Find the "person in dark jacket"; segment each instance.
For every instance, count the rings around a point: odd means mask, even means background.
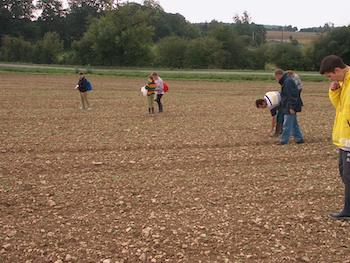
[[[87,98],[88,88],[88,82],[86,78],[85,77],[83,72],[80,72],[79,75],[79,79],[78,83],[75,88],[75,89],[79,90],[81,98],[81,105],[80,109],[85,110],[90,110],[90,105]]]
[[[276,69],[274,73],[275,78],[277,82],[281,85],[281,97],[280,110],[284,115],[283,125],[283,129],[279,145],[288,144],[290,135],[293,135],[294,139],[297,144],[304,143],[303,135],[300,128],[298,124],[297,116],[297,112],[301,112],[302,103],[300,97],[298,89],[294,80],[286,73],[284,73],[282,69]]]

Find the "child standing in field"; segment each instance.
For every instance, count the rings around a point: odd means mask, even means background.
[[[85,77],[83,72],[80,72],[79,75],[79,79],[78,83],[75,88],[75,89],[79,90],[81,99],[81,105],[80,109],[85,110],[90,110],[90,105],[88,101],[87,95],[88,91],[88,82],[86,78]]]
[[[158,74],[159,73],[153,72],[152,75],[156,84],[156,101],[158,105],[159,113],[163,112],[163,105],[161,101],[162,97],[164,94],[164,85],[163,81]]]
[[[154,114],[154,102],[155,92],[157,85],[155,82],[154,78],[151,74],[148,79],[148,82],[145,88],[147,90],[147,94],[148,108],[149,114]]]

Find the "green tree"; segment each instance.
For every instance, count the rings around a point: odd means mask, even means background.
[[[59,59],[59,55],[63,52],[63,42],[60,38],[58,34],[55,32],[47,32],[42,39],[35,44],[34,51],[33,62],[38,63],[46,63],[44,64],[58,63]]]
[[[154,41],[157,41],[162,38],[167,36],[171,36],[173,35],[181,37],[189,38],[191,39],[199,36],[199,31],[193,25],[186,21],[182,15],[178,14],[169,14],[162,11],[158,11],[156,15],[151,15],[151,22],[155,29]]]
[[[224,56],[223,68],[245,68],[249,66],[247,59],[247,47],[240,36],[237,33],[232,26],[223,24],[222,23],[218,23],[209,30],[209,35],[222,43],[222,48],[225,53]]]
[[[163,11],[162,7],[160,5],[159,1],[155,0],[144,0],[143,3],[144,6],[149,7],[153,9],[158,9]]]
[[[248,49],[246,54],[248,63],[246,67],[250,69],[264,69],[265,65],[267,61],[266,52],[266,48],[265,46],[261,46],[257,48]]]
[[[0,37],[3,37],[5,35],[17,36],[21,36],[27,39],[32,39],[36,34],[36,29],[34,24],[31,20],[33,16],[34,7],[31,0],[25,0],[21,1],[15,0],[2,0],[0,3]]]
[[[10,14],[11,18],[16,19],[31,19],[33,16],[34,7],[33,2],[32,0],[23,0],[19,1],[17,0],[2,0],[0,3],[0,8],[3,9],[7,10]]]
[[[37,22],[39,25],[41,29],[41,34],[44,35],[48,32],[55,32],[59,33],[60,37],[63,38],[65,34],[65,30],[64,17],[66,13],[62,5],[62,1],[58,0],[38,0],[36,5],[37,9],[41,11],[41,13],[37,20]]]
[[[64,41],[68,47],[73,41],[76,41],[82,38],[84,33],[86,32],[90,24],[94,18],[98,18],[102,15],[99,12],[99,7],[95,7],[95,1],[71,0],[67,3],[69,3],[69,9],[66,16],[65,23],[65,27]]]
[[[2,44],[0,50],[0,59],[5,61],[20,62],[29,62],[31,61],[33,48],[30,42],[26,41],[21,37],[17,37],[5,36],[2,40]]]
[[[156,46],[156,59],[155,61],[158,65],[171,68],[183,68],[184,66],[185,55],[188,43],[188,41],[181,37],[175,36],[169,36],[161,39]]]
[[[102,12],[113,10],[116,5],[115,1],[113,0],[70,0],[68,1],[70,8],[74,7],[75,8],[82,8],[88,6],[95,10],[99,13],[104,13]]]
[[[152,55],[151,50],[154,28],[149,25],[149,18],[147,14],[140,5],[134,3],[130,3],[108,13],[104,16],[92,23],[82,39],[73,45],[78,53],[78,58],[85,62],[89,60],[89,64],[115,65],[134,66],[150,65]],[[86,47],[86,53],[83,48]]]
[[[269,63],[272,63],[279,67],[283,69],[299,69],[299,70],[303,69],[303,60],[304,62],[303,54],[301,48],[290,43],[274,43],[276,44],[272,44],[268,47],[267,54],[267,58]]]
[[[212,37],[201,37],[203,38],[192,39],[188,45],[185,55],[185,67],[190,68],[221,68],[225,58],[224,59],[225,54],[222,48],[222,43],[214,38]]]
[[[329,32],[321,39],[315,42],[314,52],[313,56],[314,60],[314,68],[318,68],[321,61],[323,57],[328,55],[333,54],[337,55],[341,57],[348,63],[350,63],[350,26],[346,27],[335,28]]]

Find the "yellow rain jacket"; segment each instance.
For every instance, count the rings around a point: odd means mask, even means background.
[[[336,114],[334,123],[332,136],[333,138],[333,143],[340,148],[345,148],[350,149],[350,69],[346,74],[343,82],[339,82],[340,88],[334,91],[329,90],[329,97],[331,102],[336,110]]]

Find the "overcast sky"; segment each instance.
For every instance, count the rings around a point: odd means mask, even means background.
[[[251,21],[257,24],[274,25],[279,25],[286,26],[290,25],[298,27],[298,29],[310,27],[315,27],[322,26],[326,23],[331,22],[336,26],[348,26],[350,23],[350,0],[293,0],[291,1],[283,0],[217,0],[213,1],[207,0],[158,0],[160,4],[167,13],[179,13],[184,16],[187,20],[193,23],[198,22],[209,22],[214,19],[220,22],[233,22],[233,18],[236,13],[241,16],[244,11],[247,11],[251,18]],[[131,2],[143,3],[142,0],[128,1]],[[340,10],[332,9],[333,7]]]

